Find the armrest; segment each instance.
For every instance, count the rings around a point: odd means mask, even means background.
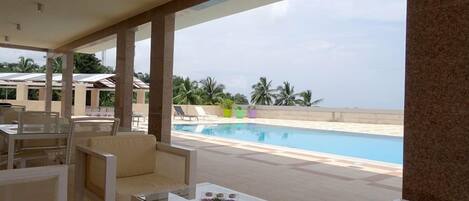
[[[111,158],[115,158],[115,156],[110,153],[104,152],[99,150],[93,149],[89,147],[82,145],[76,145],[77,152],[78,152],[91,156],[91,157],[95,157],[99,159],[106,160],[111,160]]]
[[[116,190],[115,191],[116,183],[116,169],[117,165],[115,155],[97,150],[81,145],[76,145],[75,186],[76,191],[75,196],[75,200],[82,201],[85,194],[94,200],[113,201],[115,200]],[[90,166],[94,166],[91,169]]]
[[[156,149],[157,153],[157,160],[156,158],[157,166],[157,172],[160,174],[182,182],[188,185],[192,185],[195,183],[196,165],[196,151],[194,150],[172,145],[161,143],[157,143]]]

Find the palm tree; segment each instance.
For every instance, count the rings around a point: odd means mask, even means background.
[[[267,81],[266,77],[261,77],[258,83],[254,84],[252,87],[253,91],[251,93],[251,102],[252,104],[265,105],[271,105],[274,97],[274,94],[275,90],[271,88],[271,82],[273,81]]]
[[[296,105],[295,104],[299,101],[295,99],[298,94],[295,94],[294,91],[294,87],[289,84],[291,83],[287,82],[284,82],[282,86],[277,87],[278,93],[275,97],[276,98],[275,102],[275,105],[290,106]]]
[[[313,101],[312,100],[312,93],[310,89],[299,94],[300,98],[301,96],[302,98],[303,99],[298,101],[301,106],[305,106],[310,107],[318,104],[324,100],[322,99],[317,99]]]
[[[204,100],[204,103],[207,104],[211,105],[219,103],[223,99],[223,95],[224,95],[223,91],[225,88],[225,86],[221,84],[217,84],[217,83],[215,79],[211,77],[207,77],[206,79],[200,81],[201,85],[202,92],[202,96]]]
[[[192,81],[188,78],[186,78],[180,85],[176,86],[176,94],[173,99],[173,103],[176,104],[198,104],[201,102],[200,91],[200,90],[196,81]]]
[[[34,69],[34,60],[30,58],[26,58],[20,55],[18,65],[16,67],[16,71],[19,72],[32,72]]]

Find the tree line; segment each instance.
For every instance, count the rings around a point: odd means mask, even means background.
[[[173,104],[190,104],[194,105],[198,104],[215,105],[223,103],[227,99],[231,100],[236,104],[270,105],[289,106],[297,105],[310,107],[318,104],[324,100],[322,99],[313,99],[312,90],[306,90],[299,93],[295,93],[295,89],[289,82],[285,81],[282,85],[275,88],[272,87],[272,81],[268,81],[266,77],[261,77],[258,82],[252,85],[251,97],[250,102],[245,95],[238,93],[232,95],[231,93],[225,92],[225,85],[218,83],[215,78],[209,76],[209,77],[198,81],[192,80],[188,77],[184,78],[180,76],[173,76]],[[143,81],[149,83],[151,77],[146,73],[139,73],[135,76]]]
[[[114,71],[111,67],[103,66],[100,61],[95,55],[91,54],[75,53],[74,56],[74,73],[114,73]],[[32,58],[27,58],[20,56],[17,63],[10,63],[6,62],[0,63],[0,72],[6,72],[29,73],[46,73],[46,66],[37,64]],[[53,73],[62,73],[62,60],[60,56],[52,60],[52,65]]]
[[[209,76],[201,80],[191,80],[189,77],[173,76],[173,104],[196,104],[215,105],[220,104],[226,100],[231,100],[236,104],[243,105],[247,104],[260,105],[268,105],[291,106],[297,105],[304,106],[313,106],[319,104],[324,99],[313,99],[311,90],[303,91],[299,93],[295,93],[294,87],[290,83],[286,81],[281,85],[275,88],[272,85],[272,81],[265,77],[261,77],[258,82],[252,85],[250,101],[245,95],[239,93],[233,94],[225,91],[225,85],[218,83],[215,78]],[[93,54],[74,53],[74,73],[115,73],[111,67],[103,66],[100,60]],[[46,65],[41,66],[36,64],[32,58],[19,57],[18,63],[0,63],[0,72],[40,73],[46,72]],[[100,94],[100,105],[105,106],[112,106],[114,103],[114,92],[102,91]],[[62,73],[62,59],[59,57],[52,61],[53,73]],[[150,83],[150,74],[138,72],[133,75],[146,83]],[[10,97],[14,96],[15,91],[6,91],[6,89],[0,89],[5,91],[0,91],[0,98],[4,94]],[[53,97],[54,101],[60,99],[60,91],[54,90]],[[38,92],[33,92],[32,96],[38,96]]]

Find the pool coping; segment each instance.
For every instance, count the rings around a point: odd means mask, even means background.
[[[271,124],[263,122],[232,122],[234,123],[226,122],[218,122],[210,123],[206,122],[198,123],[187,123],[180,122],[172,124],[175,125],[206,125],[227,124],[256,124],[268,126],[280,127],[284,127],[296,129],[301,129],[317,131],[323,131],[335,133],[340,134],[346,133],[348,135],[358,135],[375,137],[379,137],[398,138],[403,139],[403,136],[389,135],[385,134],[369,133],[363,133],[355,131],[349,131],[333,130],[329,130],[317,128],[311,128],[295,126],[283,125],[275,124]]]
[[[379,161],[369,160],[361,158],[326,153],[279,146],[245,141],[212,136],[208,136],[181,131],[172,130],[172,133],[177,137],[185,138],[191,140],[197,140],[215,144],[223,145],[235,148],[249,150],[245,146],[259,149],[267,151],[264,153],[293,158],[310,161],[315,161],[313,160],[304,159],[309,157],[316,158],[327,158],[327,160],[321,162],[331,164],[335,164],[341,166],[356,166],[368,169],[367,171],[380,173],[382,174],[393,173],[397,173],[397,177],[402,175],[403,165]],[[375,171],[372,169],[379,169]]]
[[[399,137],[403,138],[404,134],[402,133],[398,134],[388,133],[381,133],[371,132],[366,130],[362,130],[358,131],[353,129],[347,129],[339,128],[332,126],[331,128],[323,127],[308,126],[296,125],[299,123],[303,123],[307,124],[311,122],[322,123],[327,124],[331,123],[335,123],[347,125],[369,125],[376,126],[376,124],[359,123],[339,122],[312,121],[285,120],[282,122],[274,122],[279,119],[268,119],[256,118],[252,119],[248,118],[239,119],[229,118],[216,119],[203,119],[200,121],[177,121],[172,123],[173,125],[184,124],[226,124],[245,123],[264,124],[262,125],[280,126],[294,128],[308,129],[330,131],[355,133],[367,135],[380,136],[395,137]],[[378,125],[385,126],[391,126],[387,125],[380,124]],[[390,125],[393,126],[397,126],[395,125]]]

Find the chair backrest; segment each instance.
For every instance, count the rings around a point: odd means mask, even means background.
[[[198,106],[195,106],[195,109],[199,116],[207,116],[206,112],[205,111],[202,107]]]
[[[0,123],[5,124],[10,124],[14,122],[14,121],[18,121],[18,113],[24,111],[25,111],[25,106],[13,105],[9,106],[3,105],[4,106],[0,106]]]
[[[67,201],[68,173],[68,167],[64,164],[59,166],[52,166],[28,168],[16,169],[12,169],[0,171],[0,200],[10,200],[14,201],[19,200],[50,201]]]
[[[118,135],[142,135],[146,134],[145,131],[119,131],[115,134]]]
[[[156,166],[156,139],[154,135],[146,135],[136,134],[134,135],[123,135],[99,137],[89,139],[89,147],[96,150],[112,154],[117,158],[117,178],[120,178],[154,173]],[[90,170],[97,169],[101,163],[91,159],[88,167]],[[122,148],[124,144],[126,148]]]
[[[80,145],[88,145],[89,139],[93,137],[106,136],[115,136],[117,131],[120,120],[118,118],[96,117],[84,117],[82,118],[75,118],[71,119],[69,129],[69,135],[67,145],[67,153],[66,158],[67,164],[74,163],[75,155],[75,146],[79,144]]]
[[[59,121],[59,112],[52,112],[30,111],[24,111],[18,113],[18,133],[57,133],[61,132]]]
[[[175,111],[177,115],[185,115],[185,114],[181,106],[174,106]]]

